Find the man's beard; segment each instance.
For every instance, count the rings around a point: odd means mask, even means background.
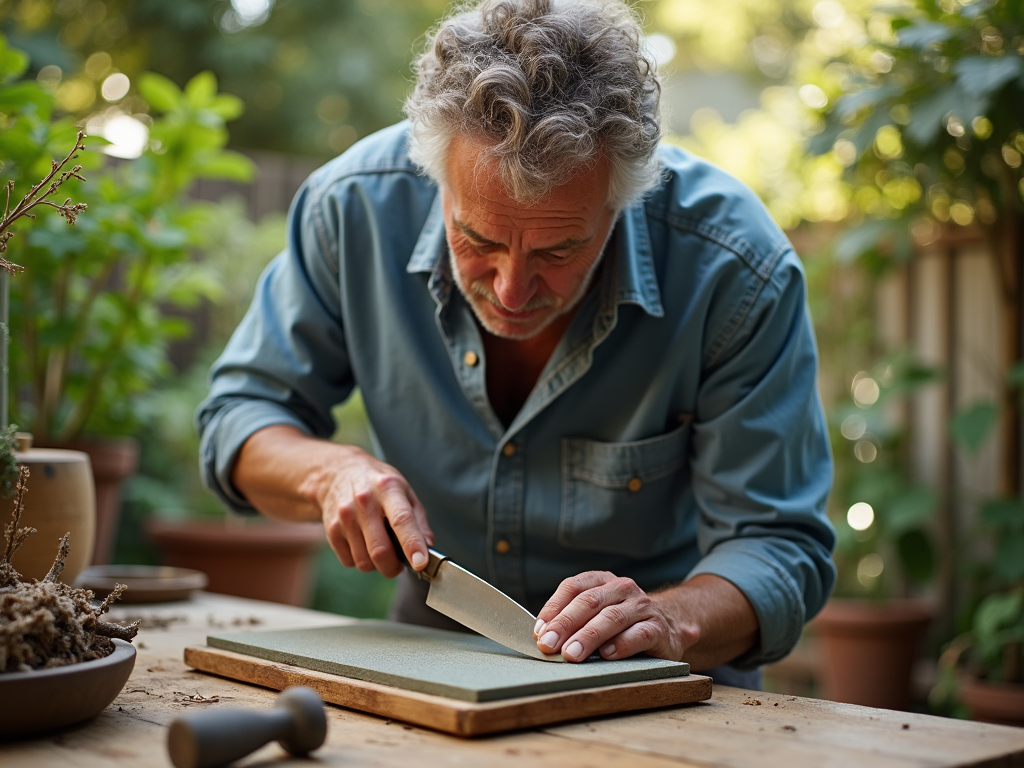
[[[508,311],[482,277],[466,286],[457,267],[454,253],[449,245],[448,250],[450,271],[460,292],[472,310],[479,323],[492,335],[511,340],[523,340],[534,338],[559,318],[573,311],[588,292],[594,276],[604,257],[604,247],[592,265],[577,291],[561,310],[549,313],[540,324],[526,331],[518,333],[494,327],[478,310],[473,297],[480,299]],[[556,299],[550,295],[532,297],[520,311],[525,312],[552,307],[556,304]],[[515,320],[505,320],[509,325],[515,326]]]

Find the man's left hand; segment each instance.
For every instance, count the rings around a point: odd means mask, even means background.
[[[694,629],[671,617],[661,606],[657,595],[648,595],[632,580],[606,572],[592,571],[564,580],[539,614],[535,632],[539,649],[546,653],[560,652],[567,661],[581,662],[597,651],[604,659],[620,659],[644,652],[651,656],[678,661],[697,638]]]

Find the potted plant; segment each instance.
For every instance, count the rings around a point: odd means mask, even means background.
[[[3,499],[13,498],[13,481],[21,467],[41,470],[34,481],[29,515],[39,534],[18,547],[16,567],[30,578],[43,579],[53,561],[53,543],[64,534],[72,535],[77,547],[62,560],[64,578],[72,579],[87,565],[92,553],[95,519],[93,485],[87,456],[77,451],[31,451],[29,437],[15,434],[16,427],[7,423],[8,290],[10,277],[25,278],[25,268],[3,257],[15,235],[14,224],[24,225],[44,211],[63,218],[67,225],[73,225],[87,205],[54,196],[81,181],[82,165],[77,163],[86,138],[69,119],[53,120],[52,98],[37,82],[21,80],[29,60],[24,53],[8,48],[0,35],[0,108],[5,130],[0,136],[0,157],[6,195],[0,225],[0,320],[3,324],[3,336],[0,347],[0,424],[4,425],[0,443]],[[24,235],[13,243],[20,260]],[[92,158],[82,157],[82,163],[89,163]]]
[[[260,517],[226,516],[223,507],[204,487],[198,473],[199,438],[193,425],[194,410],[207,393],[210,363],[249,305],[258,277],[267,263],[285,245],[286,223],[284,215],[269,217],[257,223],[249,220],[241,201],[224,200],[208,241],[206,263],[223,276],[224,294],[206,316],[211,345],[200,352],[194,365],[177,376],[160,383],[139,400],[138,414],[143,424],[137,435],[144,450],[139,470],[127,485],[123,535],[119,563],[159,558],[164,564],[201,570],[209,576],[208,591],[299,605],[308,604],[316,573],[315,554],[325,546],[321,524],[273,524]]]
[[[834,411],[831,424],[837,477],[830,503],[837,532],[836,562],[839,576],[835,595],[811,626],[819,644],[821,694],[828,699],[893,709],[908,709],[911,703],[911,673],[923,635],[934,614],[933,606],[919,597],[935,574],[937,557],[932,525],[938,500],[934,492],[911,481],[902,448],[905,432],[898,419],[899,404],[906,396],[937,378],[937,372],[899,355],[854,376],[851,385],[852,405]]]
[[[989,722],[1024,726],[1024,500],[1019,497],[986,498],[977,503],[979,530],[964,542],[965,556],[960,575],[967,586],[967,611],[961,625],[964,631],[950,642],[939,659],[939,681],[930,695],[930,702],[938,710]],[[993,401],[980,401],[958,413],[952,424],[952,432],[958,449],[970,459],[988,439],[999,416],[999,404]],[[1006,388],[1011,394],[1024,384],[1024,363],[1017,363],[1007,375]]]
[[[75,448],[89,453],[96,478],[98,510],[95,562],[107,562],[112,551],[120,505],[119,484],[137,463],[137,399],[170,370],[166,352],[168,341],[188,334],[188,322],[169,311],[193,306],[201,297],[215,297],[220,289],[215,271],[191,258],[203,245],[218,215],[218,204],[187,200],[186,193],[196,178],[250,179],[254,166],[245,156],[224,149],[227,138],[226,122],[242,113],[240,100],[217,92],[216,81],[210,73],[200,73],[182,90],[161,76],[150,74],[141,77],[138,88],[155,114],[142,156],[97,170],[81,195],[91,214],[71,233],[47,220],[27,234],[21,250],[35,267],[12,287],[11,306],[16,322],[12,328],[11,374],[15,419],[34,433],[37,445]],[[17,155],[23,148],[15,144],[10,150],[18,169],[29,166]]]
[[[918,249],[940,237],[955,237],[971,230],[988,240],[998,262],[1005,289],[992,300],[1001,302],[1007,319],[1008,351],[1018,347],[1022,308],[1015,283],[1019,262],[1024,140],[1024,59],[1016,43],[1024,17],[1021,4],[988,2],[942,3],[915,1],[876,12],[864,22],[868,42],[808,67],[803,76],[820,132],[809,143],[814,154],[829,154],[843,164],[853,206],[847,229],[835,242],[835,251],[848,259],[857,259],[868,274],[879,275],[914,258]],[[840,594],[863,588],[877,576],[876,585],[869,591],[882,592],[886,572],[898,561],[904,575],[922,582],[934,559],[925,531],[914,522],[926,519],[938,500],[927,490],[908,484],[909,474],[900,470],[856,487],[856,497],[837,496],[849,500],[848,516],[868,518],[864,501],[878,514],[871,496],[890,511],[876,515],[877,530],[873,537],[840,522],[839,561],[852,554],[859,565],[846,568]],[[1019,486],[1019,470],[1008,462],[1004,470],[1006,487]],[[900,455],[900,447],[877,443],[877,460]],[[875,540],[890,539],[890,556],[867,550]],[[953,431],[979,416],[961,413],[951,427]],[[1016,423],[1016,403],[1009,399],[1003,405]],[[824,613],[818,629],[841,604],[835,602]],[[1009,429],[1007,440],[1017,442],[1017,429]],[[867,477],[874,469],[863,468],[857,474]],[[955,562],[957,551],[945,553]]]

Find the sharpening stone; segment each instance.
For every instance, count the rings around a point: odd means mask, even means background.
[[[210,647],[331,674],[472,702],[482,702],[689,675],[689,663],[642,657],[610,661],[594,657],[585,662],[557,664],[528,658],[481,636],[384,621],[367,621],[340,626],[211,635],[206,640]]]

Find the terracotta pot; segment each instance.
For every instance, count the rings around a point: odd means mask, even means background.
[[[121,511],[122,482],[137,471],[139,454],[138,441],[130,437],[113,438],[98,438],[77,440],[51,447],[80,451],[88,454],[92,467],[95,485],[96,526],[95,541],[91,563],[95,565],[110,563],[114,552]]]
[[[38,531],[27,538],[12,558],[12,565],[26,578],[41,579],[47,574],[59,551],[59,542],[64,533],[70,533],[70,551],[60,578],[70,584],[89,563],[92,556],[96,521],[95,494],[89,456],[79,451],[32,448],[28,437],[14,454],[17,464],[29,467],[30,474],[24,499],[25,506],[20,527],[33,527]],[[3,499],[0,503],[2,526],[6,526],[11,519],[14,501]]]
[[[322,525],[318,523],[300,524],[269,523],[233,525],[221,520],[193,520],[180,522],[151,521],[146,530],[160,551],[164,564],[203,571],[209,578],[208,591],[295,605],[307,605],[309,596],[314,553],[325,540]]]
[[[830,601],[812,624],[819,638],[821,670],[820,675],[822,697],[830,700],[888,709],[907,710],[911,703],[911,676],[919,645],[934,612],[927,604],[912,600],[895,600],[878,602],[835,599]]]
[[[972,719],[983,722],[1024,727],[1024,685],[992,682],[965,674],[961,680],[960,695],[963,702],[971,712]]]

